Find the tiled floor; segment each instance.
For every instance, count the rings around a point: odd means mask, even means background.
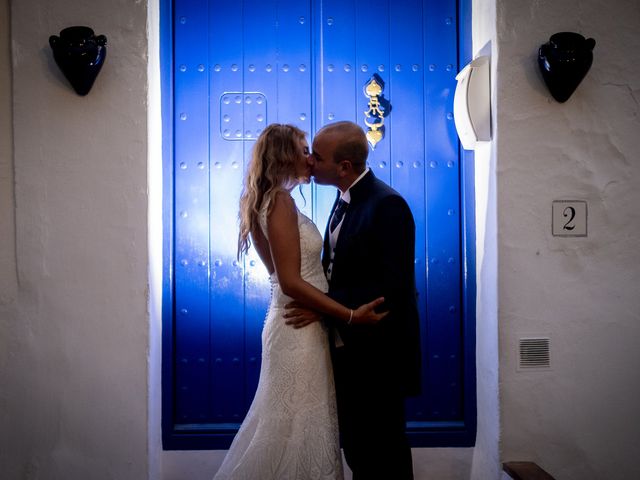
[[[471,466],[473,455],[473,448],[426,448],[413,450],[414,476],[416,480],[469,480],[471,476]],[[225,451],[166,451],[162,453],[163,465],[163,472],[161,480],[211,480],[224,457]],[[345,462],[345,480],[351,480],[351,473]],[[508,478],[500,480],[511,480]]]

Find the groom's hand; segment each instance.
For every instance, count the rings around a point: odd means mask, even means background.
[[[297,329],[304,327],[314,322],[322,320],[322,315],[316,311],[308,309],[302,306],[297,302],[293,301],[285,305],[285,311],[284,318],[286,319],[285,324]]]

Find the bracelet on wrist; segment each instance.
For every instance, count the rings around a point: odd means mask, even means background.
[[[353,317],[353,313],[354,313],[353,309],[350,309],[349,321],[348,319],[347,324],[348,325],[350,325],[352,323]]]

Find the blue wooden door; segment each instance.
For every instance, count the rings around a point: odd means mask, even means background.
[[[384,108],[384,136],[370,153],[369,165],[376,175],[406,196],[417,225],[415,261],[423,348],[423,395],[408,402],[408,428],[417,444],[452,444],[451,433],[462,432],[469,438],[470,410],[465,407],[465,372],[473,362],[473,354],[465,344],[463,309],[465,247],[462,238],[459,148],[451,114],[458,54],[457,5],[455,0],[328,0],[322,1],[276,0],[175,0],[173,4],[173,154],[172,165],[173,193],[171,282],[172,316],[165,323],[165,356],[164,421],[165,445],[174,448],[225,447],[248,409],[256,388],[260,366],[260,336],[270,294],[267,275],[254,250],[236,260],[238,203],[244,171],[256,137],[269,122],[293,123],[311,135],[324,124],[339,120],[353,120],[367,129],[365,112],[373,110],[364,88],[374,77],[383,89],[378,99]],[[295,194],[298,207],[324,229],[336,189],[310,185]]]

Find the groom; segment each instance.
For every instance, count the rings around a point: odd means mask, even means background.
[[[420,392],[420,337],[414,274],[415,228],[412,214],[405,200],[394,190],[378,179],[366,165],[368,145],[364,132],[356,123],[338,122],[326,126],[318,131],[313,142],[312,173],[316,183],[337,186],[339,193],[327,226],[324,240],[323,263],[329,283],[329,296],[348,307],[355,308],[380,296],[386,299],[381,309],[391,312],[376,325],[351,325],[329,319],[332,330],[332,351],[340,430],[345,457],[355,480],[390,479],[413,479],[411,452],[405,432],[404,398]],[[308,324],[313,314],[297,308],[289,310],[287,323],[296,326]]]

